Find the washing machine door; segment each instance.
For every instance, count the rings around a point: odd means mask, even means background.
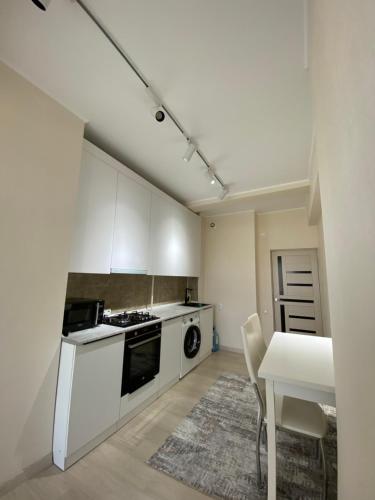
[[[201,333],[199,327],[196,325],[191,325],[187,330],[185,334],[184,345],[184,351],[186,358],[190,359],[195,357],[198,353],[200,348],[201,342]]]

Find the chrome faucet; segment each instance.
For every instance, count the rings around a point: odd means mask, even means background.
[[[185,304],[188,304],[191,300],[191,292],[194,290],[190,288],[185,288]]]

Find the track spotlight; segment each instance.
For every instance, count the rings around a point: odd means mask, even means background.
[[[46,11],[51,1],[52,0],[32,0],[33,3],[42,10],[45,11]]]
[[[216,178],[214,170],[210,167],[209,167],[207,171],[207,174],[210,180],[210,182],[213,186],[215,184],[216,180]]]
[[[163,122],[165,119],[165,113],[162,107],[160,105],[159,107],[153,108],[153,113],[155,118],[158,123]]]
[[[228,188],[225,186],[223,186],[221,191],[219,195],[219,199],[222,200],[223,200],[228,193]]]
[[[157,122],[162,122],[165,120],[166,114],[163,108],[161,101],[157,95],[149,85],[147,88],[146,86],[146,91],[150,99],[153,103],[155,105],[152,109],[152,113],[155,118]]]
[[[189,162],[191,159],[196,150],[197,149],[195,144],[189,140],[188,141],[188,146],[186,151],[183,157],[183,159],[185,162]]]

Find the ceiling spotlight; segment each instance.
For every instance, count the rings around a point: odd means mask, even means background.
[[[209,167],[207,171],[207,174],[210,180],[210,182],[212,185],[215,184],[216,180],[216,178],[214,170],[210,167]]]
[[[219,199],[222,200],[223,200],[228,193],[229,190],[228,189],[226,186],[223,186],[221,191],[219,195]]]
[[[146,86],[146,91],[150,99],[153,103],[155,105],[152,109],[152,113],[155,118],[157,122],[162,122],[165,120],[166,114],[164,110],[160,99],[150,86],[148,86],[147,88]]]
[[[191,142],[189,138],[188,142],[188,146],[186,151],[183,157],[183,159],[185,162],[189,162],[197,148],[196,149],[196,145],[192,142]]]
[[[153,109],[154,112],[153,113],[157,122],[162,122],[165,120],[165,116],[166,116],[164,111],[162,107],[160,106]]]
[[[33,3],[42,10],[45,11],[46,11],[51,1],[52,0],[32,0]]]

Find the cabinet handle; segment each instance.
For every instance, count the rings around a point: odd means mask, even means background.
[[[159,334],[155,336],[145,340],[139,342],[135,344],[128,345],[129,349],[132,349],[147,343],[152,341],[156,339],[161,337],[161,334]]]

